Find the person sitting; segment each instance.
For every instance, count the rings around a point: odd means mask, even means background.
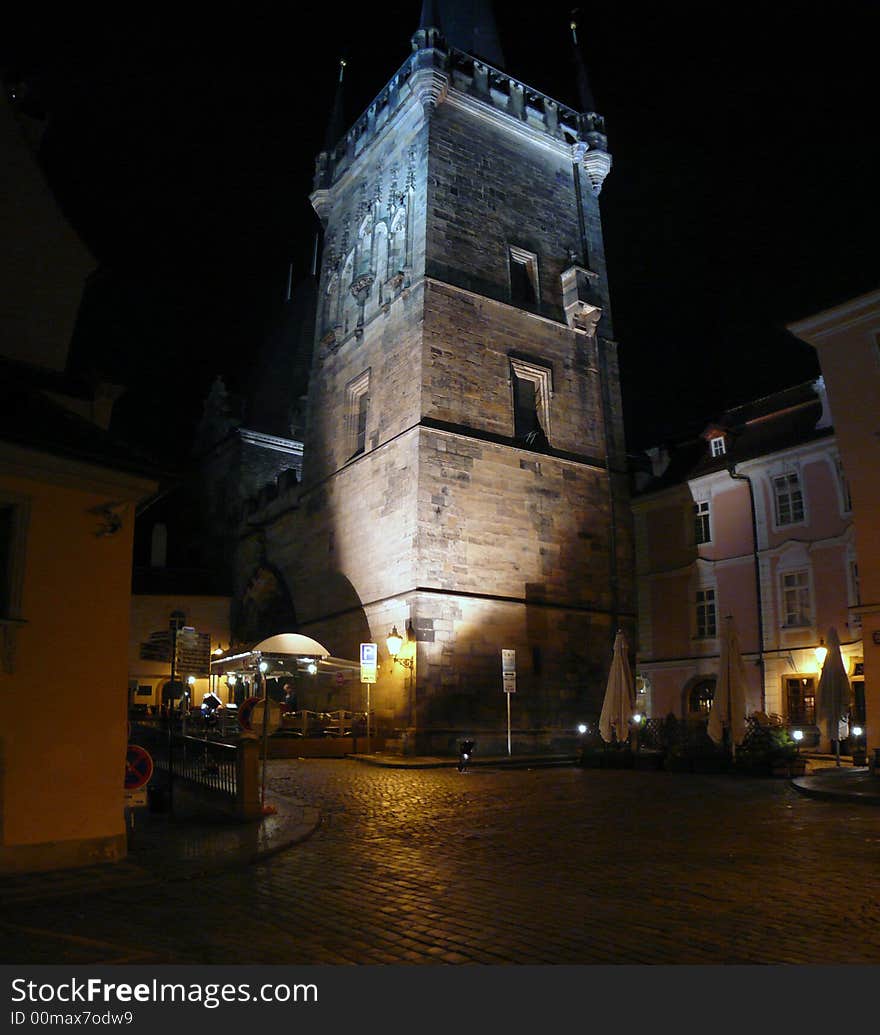
[[[297,709],[297,698],[293,684],[288,682],[284,684],[283,688],[282,707],[282,712],[295,712]]]

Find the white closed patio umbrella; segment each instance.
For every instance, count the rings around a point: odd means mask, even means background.
[[[257,643],[251,650],[262,654],[277,655],[328,657],[330,652],[319,642],[305,635],[293,633],[283,633],[272,636]]]
[[[841,724],[845,723],[849,707],[850,684],[843,661],[841,653],[839,636],[835,627],[831,627],[828,632],[826,647],[827,651],[818,686],[818,696],[819,714],[824,721],[826,735],[835,746],[836,762],[840,766],[840,754]]]
[[[723,743],[725,727],[730,732],[731,754],[735,757],[736,745],[742,742],[745,734],[747,679],[733,617],[729,615],[724,618],[720,647],[719,676],[710,710],[707,731],[710,738],[717,744]]]
[[[612,663],[609,674],[599,722],[599,732],[604,742],[611,743],[616,735],[617,741],[622,743],[628,738],[635,702],[635,690],[634,681],[628,659],[626,638],[622,631],[618,630],[614,642]]]

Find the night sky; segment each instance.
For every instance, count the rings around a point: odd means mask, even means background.
[[[876,31],[866,4],[654,5],[605,4],[582,9],[579,33],[599,111],[605,115],[614,165],[601,199],[629,446],[635,448],[703,423],[718,409],[812,377],[819,371],[812,350],[788,336],[785,324],[880,284],[877,167],[871,149],[877,136]],[[118,406],[117,431],[166,451],[185,453],[209,383],[220,372],[234,391],[243,393],[284,298],[290,262],[295,283],[309,271],[316,226],[308,200],[315,153],[321,148],[341,54],[346,56],[347,121],[352,123],[405,58],[421,5],[415,2],[336,6],[237,20],[67,25],[58,21],[5,34],[0,59],[7,80],[28,76],[32,103],[51,116],[43,147],[44,164],[62,205],[100,264],[75,336],[72,359],[79,370],[98,369],[132,387]],[[568,46],[568,3],[545,2],[521,11],[495,4],[508,73],[565,103],[576,106]]]

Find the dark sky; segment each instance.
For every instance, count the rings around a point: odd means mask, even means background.
[[[877,166],[871,147],[877,135],[876,28],[865,4],[655,5],[647,7],[610,2],[582,11],[579,32],[599,110],[605,115],[614,165],[601,197],[630,447],[646,444],[730,405],[815,375],[815,355],[785,332],[784,324],[877,286],[880,280]],[[406,57],[421,5],[415,2],[374,5],[323,5],[300,12],[190,22],[45,24],[6,34],[0,55],[8,79],[24,72],[34,76],[51,119],[44,150],[45,163],[66,211],[101,264],[75,343],[78,363],[99,365],[134,386],[119,408],[122,429],[183,448],[212,378],[221,372],[234,390],[242,390],[282,300],[290,261],[297,280],[308,272],[316,226],[307,199],[334,89],[338,56],[345,53],[348,118],[353,121]],[[552,0],[522,10],[495,4],[508,73],[562,101],[576,103],[568,53],[568,4]]]

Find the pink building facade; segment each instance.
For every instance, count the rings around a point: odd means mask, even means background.
[[[852,690],[851,707],[854,719],[864,720],[863,656],[860,621],[854,608],[858,601],[858,573],[850,499],[821,378],[730,411],[695,439],[668,449],[649,450],[650,466],[637,475],[633,502],[639,606],[638,670],[641,708],[651,717],[707,717],[718,675],[721,623],[728,614],[734,618],[749,677],[748,710],[780,715],[791,727],[804,729],[807,744],[818,739],[817,690],[821,666],[816,653],[833,625],[837,629]]]
[[[789,331],[815,347],[836,418],[836,433],[852,490],[853,510],[859,561],[859,596],[853,611],[854,618],[862,624],[862,639],[865,648],[866,748],[877,772],[877,753],[880,748],[880,533],[880,407],[880,288],[790,325]]]

